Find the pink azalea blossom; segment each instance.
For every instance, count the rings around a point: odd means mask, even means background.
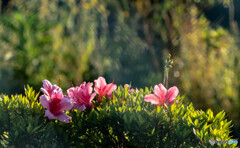
[[[60,91],[62,91],[62,89],[56,85],[52,85],[48,80],[44,80],[42,81],[43,83],[43,88],[41,88],[41,91],[47,96],[51,97],[52,96],[52,92],[55,90]]]
[[[92,103],[91,103],[94,98],[96,95],[96,93],[92,93],[93,90],[92,85],[93,87],[93,83],[88,83],[84,82],[84,83],[79,86],[81,87],[73,87],[68,89],[67,91],[68,95],[71,99],[70,100],[74,103],[74,107],[75,109],[79,109],[81,111],[85,109],[86,108],[91,108],[93,107]]]
[[[95,83],[94,91],[98,94],[99,98],[99,101],[101,101],[101,97],[104,96],[108,95],[106,96],[109,98],[113,97],[112,96],[112,92],[117,89],[117,85],[113,84],[114,83],[107,84],[105,78],[101,77],[98,78],[98,79],[94,81]]]
[[[43,107],[47,109],[45,112],[45,116],[46,116],[50,119],[58,119],[59,121],[68,123],[72,118],[63,112],[63,111],[67,111],[72,109],[73,105],[74,104],[70,101],[68,96],[63,95],[61,90],[54,89],[51,93],[51,97],[47,95],[44,95],[40,96],[40,102],[43,106]]]
[[[152,102],[150,103],[160,106],[160,105],[164,105],[164,103],[166,103],[167,100],[167,105],[168,107],[170,103],[172,105],[175,101],[177,104],[178,100],[175,100],[179,92],[178,88],[175,86],[168,89],[168,90],[160,83],[159,85],[155,85],[154,90],[154,94],[150,94],[145,96],[145,101],[148,102]]]
[[[128,91],[130,92],[134,92],[135,91],[132,87],[131,89],[131,85],[127,84],[126,85],[125,83],[124,88],[126,87],[131,90]]]

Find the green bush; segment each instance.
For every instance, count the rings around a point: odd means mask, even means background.
[[[25,90],[25,95],[14,95],[10,96],[2,95],[0,102],[0,140],[2,148],[11,146],[18,147],[86,147],[100,146],[123,147],[186,147],[207,147],[211,146],[209,140],[213,139],[218,140],[231,140],[230,134],[231,121],[227,121],[224,111],[220,112],[215,117],[210,109],[205,112],[201,110],[195,110],[192,104],[187,105],[182,103],[183,97],[178,97],[179,102],[172,105],[167,108],[167,106],[154,106],[149,103],[144,101],[144,96],[151,93],[153,90],[152,88],[138,89],[134,92],[129,93],[129,90],[120,86],[113,94],[112,98],[108,99],[103,98],[102,102],[93,101],[95,107],[81,112],[76,110],[66,112],[73,118],[69,123],[63,123],[56,120],[50,120],[44,116],[44,109],[38,100],[39,96],[31,87],[27,86]],[[231,147],[237,147],[233,144],[225,144],[222,146]]]
[[[39,82],[45,78],[56,83],[60,78],[63,83],[62,88],[66,89],[70,84],[70,78],[79,84],[83,80],[91,81],[99,74],[113,80],[119,85],[131,81],[138,87],[150,86],[163,77],[164,57],[170,52],[174,57],[174,70],[170,74],[172,78],[169,84],[177,84],[179,88],[186,96],[185,101],[192,101],[198,109],[206,110],[210,107],[215,113],[224,109],[235,126],[235,131],[240,131],[240,113],[240,71],[239,48],[237,30],[229,32],[235,28],[226,29],[212,23],[203,12],[215,4],[223,5],[233,10],[229,0],[193,1],[177,0],[125,0],[119,1],[107,0],[103,1],[95,0],[70,1],[54,0],[50,1],[42,0],[11,0],[7,10],[0,14],[0,85],[0,91],[8,94],[19,93],[19,88],[26,83],[31,84],[36,89],[40,88]],[[240,137],[239,132],[235,132],[235,138]]]

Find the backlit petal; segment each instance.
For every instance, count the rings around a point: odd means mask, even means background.
[[[164,103],[166,101],[165,97],[167,92],[166,88],[160,83],[159,85],[155,85],[154,90],[154,94],[160,97],[162,101],[163,99]]]
[[[49,99],[47,96],[43,95],[41,95],[40,98],[40,102],[43,106],[44,108],[49,109],[49,101],[48,103]]]
[[[59,99],[63,98],[63,94],[62,91],[60,91],[54,90],[52,93],[51,99],[52,98],[58,98]]]
[[[46,116],[50,119],[54,119],[58,118],[54,115],[48,110],[45,111],[45,116]]]
[[[86,106],[84,105],[80,106],[77,106],[77,109],[80,111],[82,111],[86,109]]]
[[[46,80],[41,81],[43,82],[43,87],[48,90],[49,89],[51,89],[52,85],[49,81],[45,79]]]
[[[73,87],[72,87],[68,89],[67,92],[68,96],[70,97],[74,97],[73,93],[75,88]]]
[[[175,86],[170,88],[169,88],[167,92],[166,99],[169,101],[167,102],[172,102],[177,96],[179,92],[178,88]]]
[[[59,86],[55,85],[52,85],[52,90],[62,91],[62,90]]]
[[[133,88],[128,91],[130,92],[134,92],[135,90]]]
[[[150,95],[146,95],[144,99],[145,99],[146,102],[151,102],[151,103],[156,105],[160,105],[159,102],[160,104],[159,99],[156,95],[152,94],[148,94]]]
[[[60,103],[61,103],[61,107],[60,111],[67,111],[72,109],[73,107],[73,103],[74,102],[70,101],[70,98],[66,96],[65,95],[64,98],[63,97]]]
[[[99,86],[103,86],[107,84],[105,78],[101,77],[99,77],[98,80]]]
[[[47,90],[43,88],[39,89],[46,95],[49,96],[49,94]]]
[[[94,99],[96,95],[96,93],[92,93],[90,98],[89,103],[92,102],[93,98]]]
[[[117,89],[117,85],[116,85],[112,83],[110,84],[108,84],[105,89],[104,94],[105,96],[107,93],[107,97],[110,98],[112,97],[112,92],[116,90]]]
[[[73,118],[64,113],[62,113],[56,116],[58,120],[62,122],[69,123],[69,119],[70,120]]]

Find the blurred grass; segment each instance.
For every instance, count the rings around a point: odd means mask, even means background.
[[[235,124],[233,136],[239,137],[240,123],[240,94],[239,38],[238,29],[234,18],[229,20],[230,28],[223,28],[219,25],[211,26],[211,22],[204,16],[204,11],[210,8],[217,3],[228,7],[231,16],[234,5],[231,0],[191,1],[179,0],[157,0],[153,1],[147,0],[123,0],[119,1],[109,0],[102,1],[96,0],[50,0],[10,0],[8,4],[2,8],[0,16],[0,92],[9,94],[23,92],[22,87],[28,83],[38,90],[41,86],[42,79],[48,79],[52,82],[58,84],[60,79],[63,90],[71,86],[71,79],[77,86],[83,81],[92,81],[100,75],[107,77],[108,81],[113,81],[118,84],[132,83],[132,87],[152,86],[161,82],[164,68],[164,60],[168,53],[172,53],[174,60],[173,69],[170,69],[169,86],[175,85],[179,87],[181,94],[193,102],[197,108],[205,109],[210,108],[217,112],[224,109]]]

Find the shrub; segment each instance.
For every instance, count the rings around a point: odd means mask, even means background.
[[[76,109],[65,112],[73,119],[68,123],[64,123],[57,120],[50,120],[44,116],[44,109],[38,100],[40,94],[35,92],[32,87],[25,88],[25,95],[15,95],[10,96],[2,95],[0,102],[0,122],[1,146],[6,147],[12,146],[17,147],[67,147],[71,146],[84,147],[102,146],[121,147],[185,147],[210,147],[209,140],[231,140],[230,134],[231,121],[227,121],[224,111],[220,112],[215,117],[210,109],[205,112],[201,110],[195,110],[191,102],[189,105],[183,104],[183,97],[177,97],[178,102],[168,106],[156,106],[143,100],[145,96],[153,92],[152,88],[139,89],[129,92],[130,88],[120,86],[113,92],[112,97],[108,99],[103,96],[101,102],[95,98],[92,103],[94,108],[81,111]],[[229,145],[225,144],[222,146],[237,147],[233,144]]]

